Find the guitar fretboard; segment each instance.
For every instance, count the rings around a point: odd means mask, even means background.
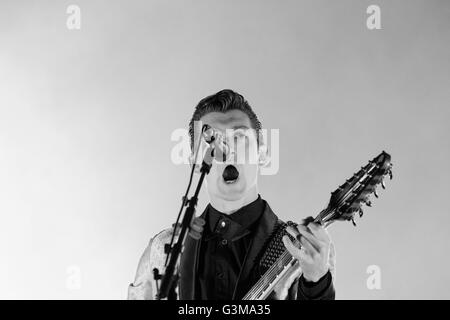
[[[340,220],[350,220],[354,223],[353,216],[355,211],[359,211],[361,216],[360,202],[363,202],[370,206],[370,202],[365,198],[369,193],[374,192],[374,186],[381,182],[384,189],[384,185],[380,178],[388,172],[392,179],[391,169],[392,165],[387,162],[380,165],[376,163],[374,159],[356,173],[333,193],[329,204],[327,208],[321,211],[313,221],[320,224],[326,228],[335,221]],[[300,247],[299,241],[290,236],[285,230],[288,225],[296,225],[290,221],[284,225],[275,235],[273,240],[269,243],[269,253],[262,256],[269,261],[269,268],[244,297],[243,300],[262,300],[267,298],[277,283],[288,270],[296,265],[299,262],[285,249],[281,238],[287,234],[296,246]],[[270,246],[275,246],[275,249],[271,249]],[[380,156],[387,155],[383,152]]]

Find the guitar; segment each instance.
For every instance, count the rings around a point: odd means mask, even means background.
[[[376,188],[379,184],[385,190],[384,178],[388,175],[392,180],[392,169],[391,156],[384,151],[363,167],[342,185],[332,193],[329,203],[325,209],[321,211],[313,221],[320,224],[326,228],[335,221],[351,221],[356,226],[354,219],[357,212],[361,218],[363,214],[362,205],[364,204],[370,207],[372,202],[368,198],[372,193],[378,199]],[[264,300],[271,294],[275,286],[287,271],[296,266],[298,262],[285,248],[281,238],[285,235],[289,236],[296,246],[300,247],[299,241],[288,234],[285,230],[288,225],[298,225],[289,221],[282,224],[276,229],[263,250],[264,254],[262,256],[260,265],[266,270],[262,276],[243,298],[243,300]]]

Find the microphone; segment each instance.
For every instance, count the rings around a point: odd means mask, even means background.
[[[203,136],[205,140],[209,145],[213,144],[214,148],[211,155],[215,158],[216,161],[221,162],[226,162],[230,154],[230,149],[223,136],[220,132],[208,125],[203,125]]]

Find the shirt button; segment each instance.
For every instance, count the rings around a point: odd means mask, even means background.
[[[220,225],[223,229],[226,225],[226,222],[225,221],[221,221]]]
[[[224,239],[221,241],[222,245],[227,245],[227,241],[228,240]]]

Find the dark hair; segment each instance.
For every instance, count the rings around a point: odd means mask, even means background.
[[[259,145],[259,136],[258,134],[261,129],[261,124],[251,107],[242,95],[229,89],[225,89],[214,94],[204,98],[198,103],[189,124],[189,132],[191,144],[191,150],[193,150],[194,144],[194,121],[199,121],[201,117],[211,112],[220,112],[225,113],[230,110],[240,110],[246,114],[247,114],[250,120],[252,127],[256,130],[258,143]]]

